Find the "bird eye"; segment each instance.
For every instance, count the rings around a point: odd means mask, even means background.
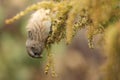
[[[31,49],[32,51],[36,51],[35,47],[31,47]]]
[[[33,36],[32,31],[28,31],[28,37],[29,39],[33,40]]]

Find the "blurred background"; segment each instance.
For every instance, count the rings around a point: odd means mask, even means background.
[[[0,0],[0,80],[36,80],[32,78],[35,76],[33,75],[39,74],[40,70],[43,70],[41,69],[40,69],[42,62],[42,60],[40,59],[34,59],[30,57],[29,56],[26,51],[25,43],[26,39],[26,33],[25,28],[27,21],[29,15],[24,17],[12,24],[6,25],[4,21],[9,18],[13,17],[16,14],[22,10],[24,10],[26,7],[31,5],[32,4],[37,2],[39,0]]]
[[[54,80],[52,79],[59,80],[105,80],[101,78],[103,77],[103,76],[99,70],[99,66],[106,60],[106,57],[103,50],[100,46],[96,45],[96,48],[92,50],[88,47],[87,39],[86,37],[85,30],[83,30],[77,34],[80,35],[75,37],[78,39],[73,41],[73,45],[66,49],[65,47],[64,42],[62,42],[59,46],[57,45],[54,46],[53,53],[55,52],[59,55],[56,55],[55,60],[56,71],[59,73],[57,74],[61,77],[55,78],[50,78],[50,76],[44,75],[44,65],[46,64],[44,58],[42,59],[34,59],[32,58],[27,54],[25,45],[26,39],[26,34],[25,27],[29,18],[30,14],[27,15],[23,17],[18,21],[15,22],[11,24],[6,25],[4,21],[7,19],[12,17],[19,12],[23,10],[28,6],[32,5],[32,4],[37,2],[41,0],[0,0],[0,80]],[[120,46],[120,37],[119,35],[119,40],[116,44],[116,45],[109,49],[115,48],[119,51],[115,53],[119,53]],[[98,39],[103,35],[98,35],[98,37],[96,37],[95,43],[97,43]],[[61,55],[61,54],[64,49],[65,49],[67,54]],[[120,74],[120,70],[118,70],[118,73],[115,73],[119,75]],[[120,80],[120,76],[119,78],[113,79],[116,80]],[[115,30],[110,28],[108,31]],[[118,24],[115,26],[120,26],[119,21]],[[118,40],[118,37],[115,39]],[[111,32],[110,35],[112,34]],[[44,54],[46,53],[45,51]],[[117,48],[116,46],[117,44]]]

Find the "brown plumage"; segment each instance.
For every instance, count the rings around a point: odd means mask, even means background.
[[[27,36],[26,46],[28,54],[32,57],[39,58],[43,56],[41,54],[45,46],[45,41],[46,41],[49,34],[51,25],[50,11],[51,10],[47,9],[46,10],[42,8],[43,9],[40,9],[34,13],[32,15],[30,19],[26,28],[27,30],[28,38]]]

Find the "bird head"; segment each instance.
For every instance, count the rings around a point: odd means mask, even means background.
[[[47,39],[50,32],[51,25],[50,10],[48,9],[44,10],[46,9],[39,9],[39,10],[32,14],[31,18],[30,19],[26,28],[27,32],[27,33],[26,48],[29,55],[34,58],[41,58],[42,56],[43,49],[45,48],[45,43]]]

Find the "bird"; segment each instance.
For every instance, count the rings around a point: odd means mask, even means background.
[[[47,39],[51,29],[52,21],[50,15],[51,12],[50,9],[46,9],[42,8],[40,9],[39,9],[32,14],[27,24],[26,29],[27,33],[26,48],[27,52],[31,57],[36,58],[42,58],[42,53],[45,47],[45,43]]]

